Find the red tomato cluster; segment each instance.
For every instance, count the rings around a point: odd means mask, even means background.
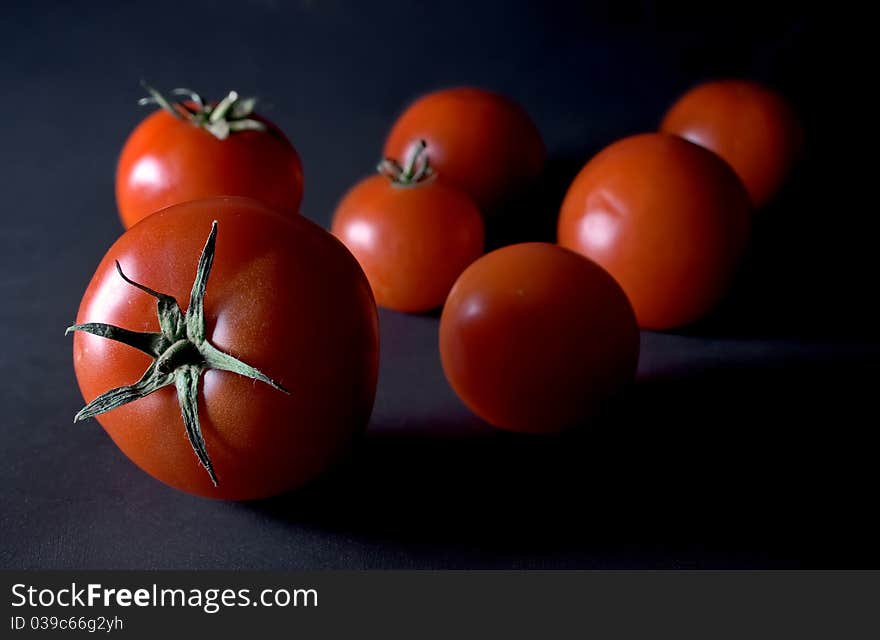
[[[411,103],[391,128],[377,174],[358,183],[339,202],[330,234],[298,215],[304,189],[298,153],[278,127],[254,112],[254,102],[233,92],[211,104],[189,89],[174,90],[175,102],[151,88],[144,102],[161,106],[130,135],[119,160],[116,185],[119,214],[128,231],[109,249],[84,294],[75,326],[74,363],[86,405],[75,419],[97,418],[122,451],[147,472],[170,485],[202,496],[253,500],[300,486],[335,463],[367,423],[375,394],[378,360],[377,303],[396,311],[423,312],[440,307],[439,356],[447,378],[464,403],[493,426],[520,432],[556,432],[590,421],[635,374],[639,351],[639,328],[669,329],[696,321],[716,306],[730,284],[748,242],[753,208],[772,200],[797,156],[802,134],[790,109],[778,95],[751,82],[725,81],[704,84],[684,95],[666,114],[660,131],[618,140],[590,160],[571,183],[558,218],[558,245],[537,242],[511,245],[483,256],[485,220],[504,221],[504,210],[529,190],[542,174],[546,154],[539,132],[523,109],[503,96],[473,87],[436,91]]]
[[[399,311],[424,311],[443,305],[440,323],[440,356],[447,379],[465,403],[490,424],[513,431],[556,432],[593,418],[610,396],[634,375],[639,347],[638,326],[631,306],[620,286],[597,264],[552,244],[530,243],[507,247],[480,258],[483,248],[483,220],[504,224],[505,208],[526,192],[540,178],[545,158],[544,145],[536,128],[521,107],[500,95],[473,88],[457,88],[433,92],[413,102],[393,125],[385,143],[386,160],[379,164],[380,175],[365,179],[348,192],[338,207],[331,227],[361,262],[379,304]]]
[[[108,251],[84,293],[74,330],[74,369],[86,404],[75,420],[96,417],[116,444],[133,462],[159,480],[195,495],[238,500],[263,498],[296,488],[323,472],[344,454],[368,422],[375,394],[378,368],[378,319],[370,285],[356,260],[335,237],[298,214],[304,185],[299,155],[278,127],[253,112],[254,101],[232,92],[217,103],[207,103],[189,89],[174,90],[185,102],[174,102],[147,86],[150,97],[143,101],[162,106],[135,129],[124,146],[118,165],[116,189],[120,216],[127,230]]]
[[[427,311],[441,306],[459,274],[484,251],[484,219],[503,211],[505,205],[528,189],[540,177],[545,159],[545,147],[537,129],[521,106],[500,95],[476,88],[454,88],[434,92],[417,99],[401,114],[388,135],[384,151],[386,158],[379,166],[380,176],[369,177],[351,189],[338,206],[331,229],[348,246],[365,270],[379,305],[399,311]]]
[[[727,291],[747,246],[753,205],[764,205],[775,196],[794,161],[802,137],[796,119],[781,97],[754,82],[720,81],[703,84],[682,96],[670,109],[663,120],[661,132],[635,136],[613,143],[590,160],[575,178],[562,204],[558,225],[558,243],[598,262],[620,283],[634,307],[640,326],[649,329],[673,329],[696,321],[713,309]]]

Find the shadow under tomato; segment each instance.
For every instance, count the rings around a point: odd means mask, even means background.
[[[583,166],[601,147],[595,146],[554,154],[548,157],[544,171],[538,181],[515,199],[487,215],[486,232],[486,252],[508,245],[523,242],[556,242],[556,227],[560,207],[571,182]]]
[[[875,291],[877,278],[876,239],[880,233],[878,217],[869,211],[873,197],[842,159],[852,156],[841,151],[839,138],[825,139],[818,127],[806,128],[813,135],[812,143],[777,198],[755,216],[750,248],[737,279],[727,297],[713,314],[681,332],[693,335],[766,337],[771,336],[825,337],[837,340],[877,340],[873,309],[877,306],[870,291]]]
[[[244,506],[280,520],[380,542],[447,549],[450,567],[456,565],[456,548],[469,551],[467,566],[505,566],[514,561],[535,566],[761,566],[878,566],[880,559],[875,543],[878,530],[869,517],[877,488],[871,434],[873,424],[876,350],[840,358],[801,358],[771,366],[697,370],[684,376],[640,380],[595,425],[558,437],[523,436],[493,431],[444,438],[456,425],[432,424],[429,436],[405,433],[383,435],[377,424],[347,464],[307,490]]]

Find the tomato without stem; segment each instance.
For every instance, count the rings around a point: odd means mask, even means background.
[[[238,99],[233,101],[224,117],[210,123],[210,117],[221,105],[206,105],[200,109],[200,103],[164,103],[167,107],[156,111],[139,124],[126,141],[118,163],[116,177],[116,196],[120,217],[126,229],[155,211],[177,203],[218,196],[241,196],[257,199],[276,211],[288,215],[298,215],[303,193],[303,175],[301,161],[294,147],[274,124],[251,112],[253,102]]]
[[[355,255],[368,277],[378,304],[393,310],[408,312],[426,311],[441,306],[457,276],[483,252],[484,232],[479,210],[467,195],[452,187],[435,180],[421,146],[417,146],[404,168],[389,159],[379,166],[387,175],[377,175],[363,180],[344,196],[334,215],[332,230]]]
[[[485,215],[490,214],[528,187],[541,173],[545,159],[545,148],[539,132],[524,110],[508,98],[486,90],[463,87],[437,91],[423,96],[410,105],[393,125],[385,144],[384,153],[386,157],[404,158],[418,141],[423,140],[427,143],[430,162],[437,171],[440,180],[449,182],[470,195]]]
[[[661,124],[662,131],[678,135],[715,152],[730,164],[744,183],[755,205],[760,207],[770,202],[779,190],[790,171],[802,144],[802,131],[792,109],[781,96],[757,83],[739,80],[723,80],[701,84],[683,95],[667,112]]]
[[[204,373],[189,382],[198,392],[196,421],[200,422],[204,445],[218,483],[216,487],[196,456],[182,413],[181,388],[177,379],[145,396],[96,416],[120,449],[143,470],[173,487],[202,496],[231,499],[257,499],[298,487],[327,468],[351,445],[353,437],[365,427],[371,410],[377,377],[378,341],[376,309],[367,281],[353,257],[335,238],[303,217],[285,218],[257,202],[239,198],[216,198],[177,205],[154,214],[122,235],[102,260],[83,297],[77,323],[105,323],[137,332],[158,332],[157,299],[125,281],[115,267],[116,260],[128,279],[174,297],[184,308],[191,293],[201,251],[213,222],[217,221],[215,258],[206,282],[203,306],[204,336],[209,346],[255,368],[288,394],[264,381],[208,365]],[[85,400],[91,403],[109,389],[134,384],[151,364],[151,357],[131,346],[80,330],[74,336],[75,371]],[[160,359],[173,379],[182,374],[185,366],[205,367],[199,351],[186,344],[175,346],[162,342]],[[189,329],[192,301],[187,312],[187,336]]]
[[[633,136],[614,143],[589,161],[575,178],[564,199],[558,224],[558,242],[598,262],[622,285],[634,308],[641,327],[653,329],[668,329],[691,323],[710,311],[726,292],[746,246],[751,217],[749,198],[740,181],[726,163],[713,153],[676,136],[657,133]]]
[[[639,335],[633,311],[622,289],[601,267],[577,254],[549,243],[526,243],[498,249],[478,259],[461,275],[450,293],[441,317],[439,339],[441,360],[446,377],[461,399],[478,415],[496,427],[522,432],[556,432],[585,422],[596,415],[605,400],[633,377],[638,359]]]

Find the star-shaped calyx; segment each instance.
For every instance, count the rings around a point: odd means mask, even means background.
[[[268,128],[263,122],[251,117],[256,103],[256,97],[241,98],[236,91],[231,91],[216,104],[206,103],[197,92],[186,88],[176,88],[171,91],[172,95],[182,97],[189,100],[176,102],[169,100],[154,88],[142,82],[143,88],[150,94],[138,101],[141,106],[152,104],[157,105],[175,117],[204,129],[220,140],[225,140],[231,134],[242,131],[264,131]]]
[[[133,331],[105,323],[74,324],[65,332],[82,331],[128,345],[149,355],[153,360],[139,380],[129,385],[112,389],[95,398],[76,414],[74,422],[88,419],[144,397],[166,386],[175,384],[187,437],[196,455],[216,486],[218,480],[206,448],[198,413],[198,389],[200,376],[206,369],[217,369],[232,372],[267,384],[285,393],[289,393],[285,388],[255,368],[216,348],[207,340],[204,313],[204,299],[207,282],[214,258],[217,224],[214,220],[208,239],[200,257],[187,311],[183,313],[174,297],[153,290],[128,278],[117,260],[116,269],[125,282],[156,298],[160,332],[153,333]]]
[[[394,185],[404,187],[416,185],[426,182],[434,178],[436,174],[431,166],[426,152],[427,144],[424,140],[418,140],[411,148],[403,165],[393,158],[385,158],[377,164],[377,172],[389,178]]]

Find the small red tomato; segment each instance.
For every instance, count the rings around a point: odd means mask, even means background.
[[[486,215],[512,199],[535,181],[542,171],[545,158],[545,148],[539,132],[525,111],[511,100],[493,92],[474,88],[454,88],[429,93],[413,102],[396,121],[386,141],[384,156],[397,158],[405,157],[420,140],[426,141],[431,164],[438,172],[440,179],[451,183],[469,194]]]
[[[603,402],[634,376],[639,350],[639,334],[632,308],[618,284],[600,266],[572,252],[547,243],[524,243],[499,249],[483,256],[466,269],[451,290],[440,320],[439,345],[444,374],[461,399],[478,415],[496,427],[514,431],[540,433],[556,432],[583,423],[597,414]]]
[[[730,164],[744,183],[754,204],[759,207],[767,204],[780,189],[794,162],[802,142],[802,131],[793,111],[782,97],[758,83],[740,80],[723,80],[701,84],[683,95],[667,112],[661,124],[661,131],[675,134],[715,152]]]
[[[151,97],[141,100],[141,104],[156,103],[162,107],[139,124],[126,141],[119,160],[116,176],[116,197],[121,220],[126,229],[153,212],[171,205],[193,200],[218,196],[241,196],[257,199],[277,212],[287,215],[298,215],[303,193],[303,177],[301,161],[294,147],[275,125],[253,112],[254,99],[240,99],[233,91],[216,105],[205,104],[197,93],[183,89],[174,90],[175,95],[186,95],[187,102],[172,103],[148,86]]]
[[[377,381],[378,343],[376,308],[366,279],[353,257],[337,239],[303,217],[281,217],[256,201],[239,198],[217,198],[179,204],[153,214],[121,236],[103,258],[84,295],[78,312],[73,349],[76,375],[87,406],[76,416],[78,421],[95,415],[112,439],[130,459],[149,474],[173,487],[202,496],[240,500],[267,497],[298,487],[326,469],[344,453],[369,419]]]
[[[587,163],[574,180],[563,201],[558,226],[558,243],[598,262],[620,283],[632,303],[641,328],[668,329],[691,323],[711,310],[727,290],[746,246],[751,217],[749,197],[731,168],[715,154],[676,136],[656,133],[631,136],[609,146]]]
[[[383,175],[376,175],[360,182],[344,196],[334,215],[332,230],[358,259],[371,285],[378,304],[387,308],[407,312],[427,311],[441,306],[456,279],[465,268],[483,253],[484,231],[479,210],[466,194],[450,186],[436,181],[424,152],[426,146],[422,142],[413,149],[404,168],[392,160],[385,160],[379,167]]]

